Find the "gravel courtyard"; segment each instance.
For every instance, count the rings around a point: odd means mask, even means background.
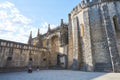
[[[78,71],[62,70],[42,70],[38,71],[33,71],[33,73],[21,72],[4,73],[0,73],[0,80],[120,80],[120,73],[108,73],[92,72],[84,72]]]

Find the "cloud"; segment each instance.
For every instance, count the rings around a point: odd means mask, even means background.
[[[11,8],[15,6],[13,3],[7,1],[1,4],[0,5],[1,8]]]
[[[34,30],[34,27],[30,25],[32,21],[32,20],[21,14],[19,10],[17,9],[13,3],[6,1],[5,2],[0,4],[0,38],[3,39],[15,41],[20,42],[27,43],[28,38],[29,34],[30,31],[28,30]]]
[[[5,2],[0,4],[0,39],[2,39],[14,41],[18,42],[27,43],[30,31],[34,32],[33,33],[33,37],[35,37],[37,35],[37,31],[38,27],[34,27],[33,25],[35,25],[31,22],[36,22],[31,19],[23,15],[16,7],[13,3],[6,1]],[[40,33],[45,34],[43,33],[47,32],[48,27],[48,23],[46,22],[42,22],[38,25],[42,26],[40,28]],[[55,28],[56,26],[52,24],[51,27],[51,29]]]

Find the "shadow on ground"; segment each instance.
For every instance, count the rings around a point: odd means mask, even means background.
[[[92,72],[84,72],[78,71],[62,70],[42,70],[38,71],[33,71],[32,73],[22,72],[6,73],[0,73],[0,80],[120,80],[120,73],[108,73]]]

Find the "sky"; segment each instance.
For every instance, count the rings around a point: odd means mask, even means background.
[[[13,41],[25,43],[27,43],[29,36],[31,30],[32,32],[32,37],[35,37],[37,34],[38,28],[40,29],[40,33],[43,34],[47,31],[48,27],[48,24],[50,24],[52,29],[60,25],[60,20],[63,19],[64,19],[64,22],[68,23],[68,15],[72,10],[75,6],[79,4],[81,0],[0,0],[0,39],[8,40]]]

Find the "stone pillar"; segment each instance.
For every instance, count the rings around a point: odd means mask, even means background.
[[[108,9],[108,6],[107,5],[103,5],[102,7],[103,11],[103,15],[104,23],[106,31],[107,39],[109,50],[110,55],[111,59],[112,66],[113,72],[117,72],[120,71],[120,66],[119,68],[120,61],[119,57],[120,58],[119,56],[117,47],[116,42],[115,36],[111,21],[110,22],[110,17]]]
[[[73,58],[73,38],[72,25],[71,14],[68,15],[69,20],[68,31],[68,68],[72,68]]]
[[[89,9],[83,12],[84,24],[85,22],[84,26],[85,24],[84,30],[84,34],[85,32],[84,37],[84,44],[85,52],[84,50],[85,61],[85,65],[86,71],[94,71],[93,59],[92,52],[91,39],[91,30],[89,20]]]
[[[77,70],[78,68],[79,70],[79,45],[77,44],[79,44],[78,40],[79,41],[78,33],[79,29],[78,30],[79,24],[78,25],[79,22],[77,17],[76,16],[73,20],[73,26],[72,24],[73,29],[72,27],[73,31],[73,69]]]

